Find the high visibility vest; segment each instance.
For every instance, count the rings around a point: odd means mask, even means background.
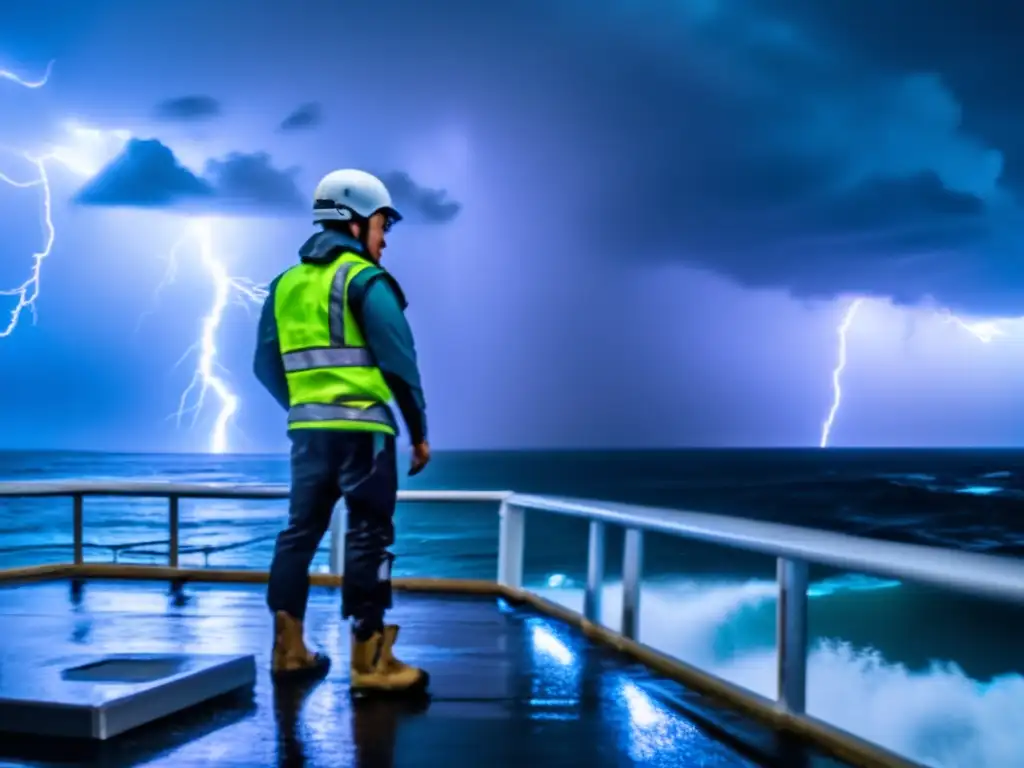
[[[365,341],[349,305],[348,290],[353,278],[367,268],[377,268],[373,263],[353,253],[344,253],[328,265],[298,264],[282,274],[275,287],[274,310],[289,395],[288,429],[328,429],[374,431],[395,435],[398,428],[389,404],[392,394]]]

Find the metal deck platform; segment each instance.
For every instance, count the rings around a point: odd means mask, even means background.
[[[33,664],[31,676],[0,668],[0,689],[0,733],[98,740],[107,740],[138,727],[181,712],[224,695],[252,690],[257,675],[253,655],[173,654],[136,653],[96,655],[58,655],[51,659],[40,658]]]
[[[14,765],[217,766],[605,766],[834,766],[838,764],[781,741],[768,730],[720,710],[673,684],[658,680],[639,665],[592,643],[566,624],[486,598],[399,594],[394,616],[404,627],[400,641],[402,657],[431,670],[433,698],[425,711],[411,711],[397,704],[353,705],[347,695],[347,632],[338,615],[338,590],[314,587],[307,624],[309,638],[332,655],[335,665],[326,681],[301,693],[275,694],[267,673],[271,628],[260,585],[191,585],[177,594],[164,582],[92,581],[79,590],[62,580],[0,586],[0,695],[46,685],[43,668],[55,660],[129,653],[255,655],[258,680],[252,695],[216,699],[204,706],[131,731],[103,744],[9,737],[0,738],[0,760]]]
[[[805,743],[861,768],[919,768],[911,759],[820,720],[807,711],[809,579],[812,564],[1024,605],[1024,563],[1016,559],[889,542],[762,521],[604,501],[520,494],[511,491],[413,490],[399,492],[399,501],[450,504],[491,502],[498,506],[497,574],[494,580],[448,578],[443,574],[394,580],[396,588],[419,596],[404,597],[394,618],[404,625],[403,654],[431,669],[436,699],[420,718],[393,708],[351,709],[346,692],[346,630],[338,619],[337,590],[343,580],[344,511],[340,506],[332,523],[328,572],[310,575],[314,584],[332,592],[319,595],[310,615],[311,635],[339,661],[331,677],[302,700],[275,700],[265,679],[270,629],[261,595],[266,571],[182,567],[179,556],[247,546],[260,538],[216,547],[181,542],[181,500],[283,501],[290,496],[287,485],[180,484],[163,482],[70,480],[49,482],[0,482],[0,498],[68,498],[71,540],[40,548],[66,547],[70,561],[0,570],[0,583],[44,581],[0,592],[0,688],[43,679],[42,665],[57,656],[157,653],[255,654],[258,673],[255,700],[216,701],[202,713],[130,732],[88,761],[77,751],[75,765],[197,764],[205,760],[217,765],[488,765],[780,765],[789,768],[837,764],[799,746]],[[776,694],[761,696],[644,643],[640,629],[645,536],[666,535],[764,554],[776,560]],[[544,599],[524,585],[527,513],[560,515],[588,522],[587,565],[582,613]],[[86,501],[100,497],[166,500],[168,538],[157,541],[106,543],[85,540]],[[621,604],[610,624],[603,610],[608,528],[622,528]],[[23,749],[5,734],[0,750],[38,765],[69,754],[67,744],[38,743]],[[119,552],[167,559],[164,564],[119,564]],[[222,584],[190,587],[191,601],[167,590],[167,583]],[[66,579],[99,581],[79,595]],[[85,553],[107,549],[113,562],[92,562]],[[676,683],[654,680],[652,670]],[[520,607],[499,610],[501,600]],[[119,587],[103,579],[127,579]]]

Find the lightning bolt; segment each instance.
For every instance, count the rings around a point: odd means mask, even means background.
[[[210,436],[209,450],[215,454],[228,451],[228,427],[239,406],[239,400],[224,378],[218,360],[217,336],[226,310],[232,299],[256,303],[262,302],[267,294],[266,288],[247,279],[230,276],[221,260],[217,256],[213,240],[214,220],[200,219],[190,223],[170,254],[170,266],[156,293],[173,280],[177,270],[178,253],[186,241],[191,239],[197,247],[200,264],[212,283],[214,296],[210,308],[202,321],[200,335],[182,359],[192,352],[198,352],[194,375],[181,396],[176,416],[179,424],[186,413],[194,413],[193,423],[205,404],[208,393],[212,391],[220,404]],[[15,297],[15,305],[5,326],[0,326],[0,338],[10,336],[18,326],[25,312],[30,312],[35,322],[43,263],[52,252],[56,237],[52,213],[52,191],[48,169],[49,163],[56,163],[78,176],[86,178],[95,174],[119,152],[131,135],[125,131],[105,131],[70,123],[65,127],[77,143],[56,147],[44,155],[34,155],[25,151],[11,150],[35,168],[34,178],[19,180],[0,173],[0,181],[20,189],[39,187],[42,200],[43,247],[33,255],[29,276],[24,282],[12,289],[0,289],[0,296]],[[52,69],[52,61],[38,80],[26,79],[9,70],[0,69],[0,78],[28,89],[37,89],[47,85]],[[94,151],[101,146],[107,149],[106,154]]]
[[[217,334],[232,296],[239,297],[260,304],[268,294],[266,287],[230,275],[222,262],[217,258],[213,238],[214,221],[210,219],[198,219],[189,225],[184,236],[172,249],[169,273],[173,276],[177,272],[176,255],[185,239],[192,238],[197,249],[201,265],[206,272],[214,288],[213,302],[201,325],[200,337],[185,354],[198,351],[198,361],[192,380],[181,396],[176,417],[179,423],[186,413],[192,412],[196,417],[202,409],[208,393],[212,391],[221,404],[211,432],[209,448],[212,453],[225,453],[228,449],[227,429],[239,406],[239,400],[221,376],[218,361]],[[193,404],[189,406],[189,399],[196,392]]]
[[[947,321],[956,325],[983,343],[988,344],[998,337],[1006,336],[1009,332],[1006,327],[1008,320],[993,320],[969,322],[951,314],[947,313]]]
[[[842,401],[842,375],[847,363],[848,333],[859,309],[863,303],[863,299],[859,298],[853,301],[844,314],[837,330],[838,342],[838,352],[836,365],[832,373],[832,388],[833,396],[831,406],[827,416],[822,426],[820,441],[820,448],[827,447],[832,429]]]
[[[15,306],[11,311],[8,323],[0,329],[0,339],[9,336],[16,328],[24,311],[29,309],[35,321],[36,300],[39,294],[41,273],[43,261],[50,255],[55,239],[55,231],[52,220],[52,199],[48,176],[45,165],[41,159],[22,155],[35,166],[38,175],[36,179],[22,182],[16,181],[0,172],[0,180],[17,188],[40,187],[42,191],[42,199],[44,238],[43,248],[33,254],[29,277],[24,282],[12,289],[0,289],[0,296],[16,297]]]
[[[822,426],[819,447],[824,448],[828,447],[830,437],[842,400],[842,376],[847,364],[848,333],[864,300],[862,297],[853,301],[845,312],[837,329],[838,343],[837,363],[832,372],[832,402],[827,416]],[[1007,318],[978,321],[967,321],[944,309],[943,314],[947,322],[952,323],[982,343],[987,344],[999,337],[1007,336],[1010,332],[1009,324],[1013,321]]]
[[[0,290],[0,296],[16,297],[16,301],[8,322],[0,331],[0,338],[4,338],[12,334],[25,310],[31,311],[35,320],[35,303],[39,293],[42,262],[50,255],[55,239],[55,231],[52,220],[52,198],[46,166],[41,158],[33,157],[26,153],[19,153],[23,158],[33,165],[36,171],[36,178],[25,181],[18,181],[0,172],[0,180],[16,188],[40,187],[42,197],[42,217],[44,232],[44,244],[41,250],[33,254],[32,263],[29,276],[23,283],[12,289]],[[41,88],[48,82],[52,62],[39,80],[27,80],[8,70],[0,70],[0,80],[7,80],[29,89]]]
[[[11,71],[0,69],[0,79],[10,81],[29,89],[37,89],[46,85],[52,70],[53,62],[48,63],[43,75],[37,80],[27,80],[19,76]]]

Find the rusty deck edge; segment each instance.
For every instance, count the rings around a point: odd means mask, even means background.
[[[164,566],[133,565],[89,563],[79,565],[61,566],[62,570],[48,578],[68,578],[151,581],[169,581],[187,583],[266,584],[270,575],[266,570],[187,568]],[[396,590],[410,592],[440,592],[499,597],[504,596],[504,590],[495,582],[484,580],[440,578],[394,578],[393,585]],[[344,577],[338,575],[318,573],[311,573],[310,585],[336,588],[341,586]],[[0,570],[0,581],[4,572]]]
[[[588,620],[581,614],[524,589],[510,588],[492,581],[444,578],[396,578],[392,584],[398,591],[500,597],[514,604],[526,605],[537,612],[577,628],[589,639],[624,655],[667,678],[774,730],[788,732],[846,763],[863,768],[922,768],[919,764],[810,716],[797,716],[779,709],[776,703],[748,690],[724,680]],[[256,570],[186,568],[161,566],[88,563],[76,564],[60,563],[0,570],[0,583],[57,580],[68,578],[238,584],[262,584],[268,582],[269,572]],[[310,583],[315,586],[340,587],[344,577],[331,574],[310,574]]]
[[[0,569],[0,582],[22,582],[48,580],[62,579],[73,575],[75,565],[62,563],[60,564],[49,564]]]
[[[147,581],[170,581],[187,583],[266,584],[270,575],[266,570],[187,568],[164,566],[110,564],[100,563],[73,564],[63,563],[0,569],[0,583],[66,579],[70,578]],[[393,583],[396,590],[411,592],[441,592],[500,597],[505,596],[505,590],[495,582],[482,579],[418,578],[396,578]],[[340,587],[344,577],[330,574],[312,573],[309,580],[312,586]]]

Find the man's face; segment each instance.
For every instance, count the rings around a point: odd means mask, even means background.
[[[385,235],[390,228],[390,219],[384,212],[377,212],[371,216],[368,222],[368,230],[366,240],[366,244],[369,256],[375,261],[380,262],[383,251],[386,246]]]

